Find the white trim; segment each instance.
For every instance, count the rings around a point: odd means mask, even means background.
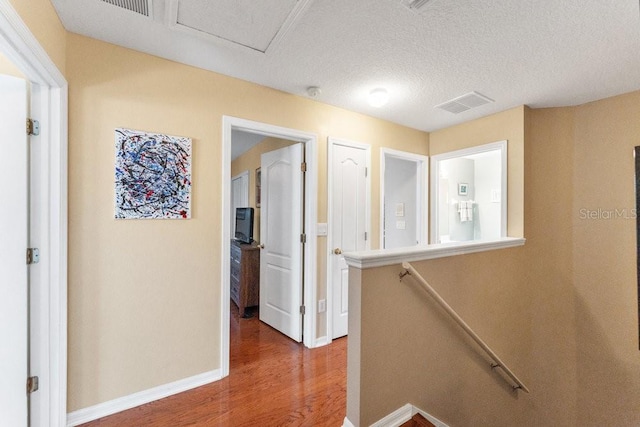
[[[428,183],[429,171],[429,156],[402,151],[381,147],[380,164],[380,231],[379,237],[380,243],[379,247],[384,249],[384,242],[383,238],[385,231],[384,225],[385,193],[385,180],[386,160],[387,156],[390,157],[415,162],[417,165],[417,181],[418,181],[416,198],[417,202],[417,218],[422,220],[417,225],[417,232],[416,238],[419,244],[428,244],[429,212],[428,206],[429,194],[429,187]]]
[[[439,161],[483,153],[496,150],[501,150],[501,237],[507,237],[508,199],[508,140],[502,140],[500,141],[439,154],[431,156],[431,180],[430,178],[432,200],[438,201],[440,168]],[[439,228],[438,217],[438,207],[436,202],[431,202],[431,243],[436,244],[439,237],[438,232]]]
[[[371,425],[371,427],[398,427],[410,420],[415,415],[419,413],[432,423],[437,427],[448,427],[448,425],[431,415],[410,404],[406,404],[400,408]],[[346,427],[348,421],[345,417],[345,422],[342,426]],[[348,425],[353,426],[349,421]]]
[[[128,395],[69,413],[67,422],[67,426],[76,426],[85,423],[151,402],[192,389],[220,380],[222,377],[220,369],[193,376]]]
[[[349,419],[346,416],[343,422],[342,427],[355,427],[353,423],[351,423]]]
[[[389,414],[383,418],[372,424],[371,427],[397,427],[405,422],[410,420],[413,415],[413,407],[411,404],[407,404]]]
[[[525,238],[519,238],[507,237],[493,241],[478,241],[460,242],[441,244],[435,244],[406,248],[353,252],[345,254],[345,258],[349,266],[361,269],[399,264],[403,262],[412,262],[473,253],[523,246],[525,243]]]
[[[229,335],[230,263],[229,257],[230,249],[230,210],[231,148],[232,130],[236,130],[297,141],[305,144],[305,156],[307,165],[305,210],[306,251],[304,263],[305,277],[305,286],[303,298],[304,304],[307,308],[303,324],[303,344],[309,348],[314,348],[316,343],[315,335],[317,318],[316,310],[308,308],[317,307],[317,281],[316,277],[317,239],[316,233],[317,213],[317,187],[318,171],[317,138],[315,134],[301,131],[229,116],[222,116],[222,192],[223,196],[222,211],[222,220],[223,226],[221,236],[222,258],[221,267],[221,332],[220,358],[222,365],[222,377],[229,376]]]
[[[334,145],[340,145],[365,150],[367,173],[365,183],[366,188],[365,225],[365,229],[368,237],[365,243],[366,251],[370,250],[372,237],[371,228],[371,177],[372,173],[371,168],[371,145],[339,138],[327,137],[327,144],[327,231],[326,296],[326,319],[327,343],[331,343],[333,338],[333,295],[332,276],[334,265],[334,257],[332,255],[334,244],[332,235],[333,195],[333,163]]]
[[[324,335],[326,336],[318,337],[316,339],[314,345],[314,347],[321,347],[329,344],[331,341],[328,337],[328,336]]]
[[[412,406],[412,416],[418,413],[425,417],[428,420],[437,427],[449,427],[448,425],[439,419],[428,413],[414,406]]]
[[[32,352],[38,352],[41,358],[41,369],[49,378],[48,384],[40,383],[44,398],[38,408],[41,425],[62,426],[66,423],[67,364],[67,135],[68,97],[66,80],[8,0],[0,0],[0,49],[22,72],[28,80],[35,84],[32,108],[41,116],[42,132],[37,141],[42,147],[40,157],[39,193],[35,202],[42,208],[38,219],[39,235],[32,238],[40,249],[41,255],[39,280],[34,285],[49,292],[47,312],[41,314],[39,322],[43,327],[40,336],[32,338]]]

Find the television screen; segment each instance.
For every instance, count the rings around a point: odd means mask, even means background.
[[[243,207],[239,208],[236,208],[235,227],[235,239],[244,243],[250,244],[253,240],[253,231],[254,209],[249,207]]]

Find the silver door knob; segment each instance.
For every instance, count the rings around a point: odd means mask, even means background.
[[[335,248],[333,251],[334,254],[338,255],[342,254],[342,250],[339,248]]]
[[[264,249],[265,248],[264,244],[259,244],[258,247],[260,249]]]

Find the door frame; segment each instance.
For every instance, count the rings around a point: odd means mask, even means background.
[[[332,231],[333,225],[331,221],[333,213],[333,171],[332,160],[334,153],[334,145],[340,145],[365,150],[366,168],[367,172],[365,186],[366,197],[365,216],[365,229],[368,237],[365,242],[366,250],[370,250],[372,238],[371,225],[371,145],[341,138],[327,137],[328,150],[327,161],[327,202],[328,206],[327,213],[327,268],[326,275],[327,279],[326,294],[326,310],[327,332],[326,340],[328,344],[333,341],[333,291],[332,274],[334,266],[334,256],[331,257],[334,246]]]
[[[306,243],[304,265],[304,281],[303,304],[307,307],[303,323],[303,343],[305,347],[312,348],[318,346],[316,338],[316,325],[317,319],[315,307],[317,306],[317,234],[316,230],[317,218],[317,181],[318,173],[317,138],[316,134],[230,116],[222,116],[222,191],[223,195],[222,214],[221,252],[222,256],[221,268],[220,335],[221,339],[220,354],[222,377],[229,376],[230,342],[230,310],[229,306],[230,294],[230,260],[228,255],[230,251],[230,193],[231,171],[231,143],[233,130],[261,134],[267,137],[275,137],[299,142],[305,144],[305,160],[307,164],[307,169],[305,179],[305,197],[304,204],[306,213],[304,224],[306,236]]]
[[[381,148],[380,165],[380,248],[384,250],[384,235],[385,227],[384,220],[385,198],[385,179],[386,161],[387,157],[410,161],[417,163],[417,176],[418,184],[416,197],[419,203],[416,203],[417,210],[416,214],[418,218],[423,218],[417,225],[417,236],[418,244],[428,244],[429,216],[428,202],[429,198],[429,185],[428,181],[429,175],[429,156],[387,148]]]
[[[67,202],[67,152],[68,88],[66,80],[8,0],[0,0],[0,51],[19,68],[31,85],[30,115],[41,122],[41,134],[31,140],[32,157],[31,164],[31,204],[41,208],[31,214],[29,245],[40,248],[40,264],[30,266],[30,287],[41,292],[40,305],[31,307],[30,363],[32,372],[40,377],[39,401],[29,409],[38,426],[65,426],[67,419]],[[37,363],[37,372],[33,372],[33,360]]]

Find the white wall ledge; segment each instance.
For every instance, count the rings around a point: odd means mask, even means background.
[[[346,262],[349,266],[361,269],[399,264],[405,261],[409,262],[433,259],[501,249],[523,246],[525,243],[525,238],[519,238],[507,237],[498,240],[484,241],[457,242],[442,244],[434,244],[418,246],[407,248],[350,252],[344,254]]]

